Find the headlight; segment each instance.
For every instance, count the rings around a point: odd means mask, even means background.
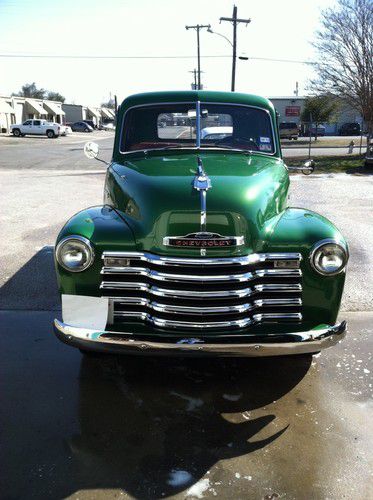
[[[93,263],[94,257],[94,253],[89,240],[80,236],[69,236],[58,243],[56,250],[56,258],[59,264],[68,271],[75,272],[80,272],[88,268]]]
[[[333,240],[325,240],[318,243],[314,248],[310,255],[311,264],[316,271],[324,275],[334,275],[340,273],[346,265],[348,260],[348,254],[345,248]]]

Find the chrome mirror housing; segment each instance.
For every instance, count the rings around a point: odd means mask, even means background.
[[[301,169],[301,170],[304,175],[308,175],[314,172],[315,168],[316,165],[314,160],[310,159],[305,162],[304,163]]]
[[[314,172],[315,168],[316,165],[314,160],[310,159],[310,160],[305,161],[302,166],[298,167],[292,166],[287,166],[288,170],[291,171],[301,171],[304,175],[308,175]]]
[[[99,153],[99,147],[97,143],[91,142],[87,142],[84,146],[84,153],[87,158],[91,159],[95,159],[98,157]]]

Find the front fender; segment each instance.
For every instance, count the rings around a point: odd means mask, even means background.
[[[61,230],[56,241],[56,246],[62,239],[72,235],[79,235],[89,239],[92,245],[95,255],[94,264],[84,271],[77,273],[70,272],[61,267],[55,259],[55,265],[60,293],[65,294],[100,296],[99,284],[101,280],[100,275],[102,264],[101,256],[103,251],[114,251],[119,250],[136,251],[135,243],[132,231],[126,223],[118,214],[115,210],[108,206],[99,206],[91,207],[76,214],[69,220]]]
[[[288,208],[282,215],[266,239],[265,248],[266,252],[298,252],[302,254],[301,268],[303,279],[303,292],[302,296],[303,312],[303,320],[316,324],[324,323],[329,324],[335,324],[338,313],[345,281],[345,271],[333,276],[325,276],[316,272],[310,264],[310,255],[313,248],[319,241],[326,239],[333,239],[343,246],[348,250],[347,243],[337,228],[328,220],[315,212],[298,208]]]

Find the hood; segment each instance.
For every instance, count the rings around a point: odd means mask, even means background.
[[[135,237],[138,250],[164,254],[175,253],[175,248],[163,246],[163,237],[168,236],[182,236],[200,231],[201,206],[200,193],[192,186],[197,169],[197,152],[169,153],[166,155],[154,155],[130,159],[121,163],[113,163],[108,172],[105,190],[107,202],[114,207],[130,226]],[[198,155],[202,161],[204,171],[211,180],[211,187],[207,192],[207,231],[226,236],[244,236],[245,246],[208,250],[208,255],[236,255],[259,250],[264,240],[263,234],[268,224],[286,208],[289,181],[287,171],[281,159],[236,153],[208,152],[200,152]],[[190,255],[199,253],[199,249],[187,249],[177,248],[178,255]]]

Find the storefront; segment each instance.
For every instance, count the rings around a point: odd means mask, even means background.
[[[14,124],[15,122],[15,111],[8,102],[4,98],[0,98],[0,134],[4,134],[4,133],[8,134],[10,131],[10,125]]]
[[[61,103],[54,102],[52,101],[43,101],[43,105],[44,109],[48,112],[47,118],[49,121],[54,122],[61,124],[65,124],[65,112],[62,110]]]

